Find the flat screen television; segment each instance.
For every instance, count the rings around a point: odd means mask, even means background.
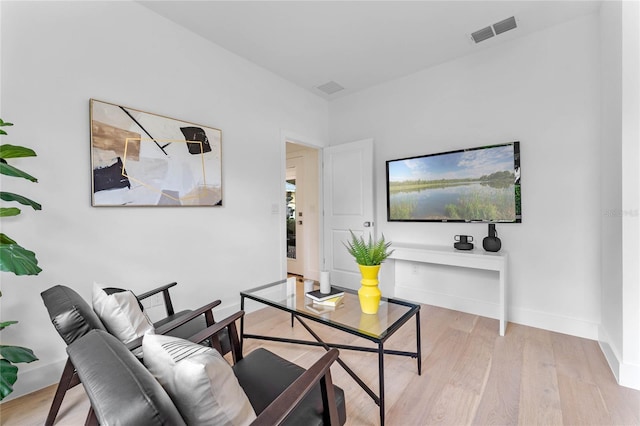
[[[464,222],[521,223],[520,149],[519,142],[507,143],[386,161],[387,219],[393,222]]]

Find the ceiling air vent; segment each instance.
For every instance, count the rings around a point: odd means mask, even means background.
[[[475,43],[478,43],[513,29],[517,27],[516,19],[513,16],[487,27],[474,32],[471,35],[471,37]]]
[[[319,90],[327,94],[328,95],[335,93],[344,89],[344,87],[337,83],[333,81],[331,81],[316,87]]]
[[[504,20],[494,24],[493,27],[496,35],[498,35],[505,32],[513,29],[517,27],[515,17],[511,17]]]
[[[476,43],[478,43],[488,39],[494,36],[494,33],[492,27],[490,27],[490,26],[477,31],[471,34],[471,36],[475,42]]]

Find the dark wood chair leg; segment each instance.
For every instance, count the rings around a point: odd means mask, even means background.
[[[52,426],[58,413],[67,390],[73,387],[79,383],[77,375],[75,372],[75,368],[68,358],[64,368],[64,369],[55,394],[47,417],[45,422],[45,426]]]
[[[98,420],[96,416],[95,412],[91,406],[90,408],[85,421],[85,426],[98,426],[99,424]]]
[[[327,425],[339,425],[339,420],[335,396],[335,391],[332,380],[330,370],[327,369],[326,373],[320,380],[321,392],[323,403],[323,422]]]
[[[220,341],[217,333],[209,338],[210,343],[213,348],[217,350],[220,354],[224,355]],[[215,321],[212,310],[205,311],[205,319],[207,327],[214,325]]]

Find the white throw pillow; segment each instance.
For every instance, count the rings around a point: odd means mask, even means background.
[[[131,291],[125,291],[114,293],[109,295],[96,283],[94,282],[92,300],[93,308],[109,332],[125,343],[129,342],[148,333],[154,333],[154,325],[140,307],[137,299]]]
[[[166,390],[188,425],[248,425],[256,418],[256,414],[227,361],[214,349],[193,343],[184,339],[163,335],[146,335],[143,339],[144,364]]]

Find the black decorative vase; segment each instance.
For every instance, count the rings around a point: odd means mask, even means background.
[[[454,244],[454,248],[458,250],[471,250],[474,248],[474,244],[472,243],[473,239],[473,236],[461,235],[456,235],[454,238],[456,242]]]
[[[498,252],[501,248],[501,240],[497,236],[496,230],[495,228],[495,224],[492,223],[488,225],[488,236],[483,239],[483,247],[485,251],[492,252]]]

